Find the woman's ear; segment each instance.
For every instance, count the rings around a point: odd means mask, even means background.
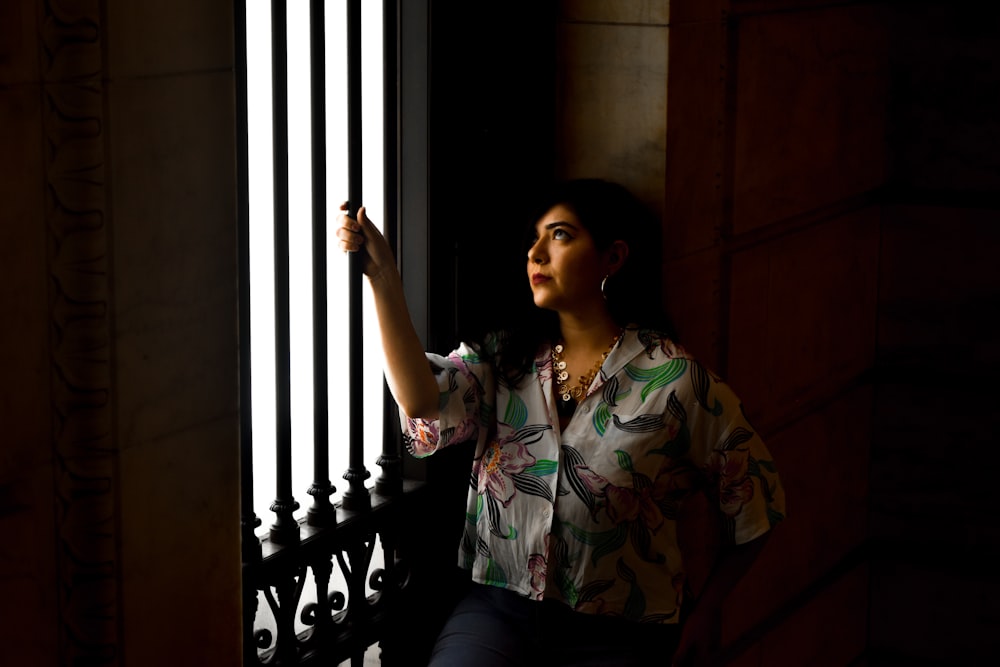
[[[607,272],[610,276],[616,273],[620,270],[628,256],[629,252],[629,247],[623,240],[616,240],[610,246],[606,252],[607,262]]]

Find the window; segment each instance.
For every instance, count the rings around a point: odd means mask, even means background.
[[[359,466],[350,453],[348,426],[363,422],[364,464],[377,487],[383,453],[397,442],[398,428],[384,429],[380,339],[368,288],[351,270],[332,233],[340,202],[349,196],[348,153],[361,141],[363,189],[351,204],[364,203],[375,222],[396,221],[398,209],[408,210],[407,228],[399,246],[405,250],[403,274],[418,330],[423,331],[426,271],[426,89],[427,1],[339,2],[236,1],[240,107],[245,115],[240,124],[241,348],[241,375],[244,577],[244,651],[246,665],[276,660],[287,665],[320,655],[323,661],[357,658],[378,633],[358,626],[377,623],[390,597],[377,594],[403,583],[394,573],[396,554],[381,555],[381,543],[394,528],[392,521],[374,519],[393,499],[383,494],[369,513],[366,503],[356,505],[351,530],[334,530],[337,519],[312,521],[310,490],[324,466],[337,491],[334,502],[350,487],[340,475]],[[348,127],[347,92],[350,86],[360,87],[364,122]],[[347,60],[347,39],[353,25],[361,25],[360,70]],[[314,415],[328,414],[328,444],[314,434]],[[361,286],[362,312],[349,312],[349,285]],[[314,341],[325,340],[328,363],[314,364]],[[362,377],[347,377],[350,358],[365,359]],[[362,418],[350,419],[351,396],[363,395]],[[311,46],[325,41],[325,55],[318,66]],[[362,322],[362,336],[350,336],[347,320]],[[314,263],[315,247],[326,247],[326,258]],[[315,100],[325,100],[325,110],[317,114]],[[399,171],[414,173],[412,179],[397,178]],[[407,49],[405,58],[397,57],[397,48]],[[405,59],[408,75],[398,71]],[[327,298],[313,299],[324,288]],[[404,122],[402,108],[411,110]]]
[[[275,440],[276,436],[274,275],[271,14],[270,3],[248,3],[247,10],[248,69],[249,197],[251,301],[254,509],[264,520],[257,533],[264,536],[268,530],[268,509],[275,497]],[[292,488],[299,505],[293,516],[304,519],[310,499],[306,492],[313,480],[314,402],[313,343],[311,125],[310,104],[310,19],[308,2],[288,3],[288,141],[289,273],[291,357]],[[331,233],[328,239],[328,308],[330,476],[340,498],[347,486],[340,477],[349,466],[346,432],[348,393],[354,390],[343,381],[349,330],[343,325],[348,311],[348,263]],[[371,218],[378,223],[385,221],[383,179],[382,4],[362,1],[364,133],[363,199]],[[328,218],[332,227],[339,203],[347,197],[347,111],[343,101],[347,87],[346,12],[333,11],[326,13],[327,179]],[[363,391],[366,465],[372,471],[382,446],[382,381],[378,332],[369,292],[363,289],[366,367]]]

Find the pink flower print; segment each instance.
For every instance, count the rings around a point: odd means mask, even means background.
[[[430,454],[435,451],[439,438],[438,426],[436,421],[430,421],[422,419],[415,419],[407,417],[407,430],[413,439],[411,445],[414,454],[418,456]]]
[[[478,492],[482,494],[488,491],[491,496],[500,502],[506,508],[509,504],[517,491],[510,476],[520,473],[535,463],[535,459],[520,442],[505,442],[501,440],[490,444],[486,449],[478,466]]]
[[[605,490],[606,510],[610,519],[616,524],[635,521],[639,516],[641,508],[640,500],[634,491],[626,488],[609,485]]]
[[[744,505],[752,499],[754,492],[753,482],[747,474],[749,452],[745,449],[726,450],[716,450],[711,457],[708,468],[709,479],[718,482],[720,506],[723,512],[730,516],[736,516]]]
[[[651,487],[638,492],[630,488],[610,486],[606,493],[607,503],[607,513],[614,523],[631,522],[641,519],[643,523],[651,532],[655,533],[663,523],[664,519],[661,511],[654,501]]]
[[[750,501],[754,494],[754,489],[753,482],[748,476],[738,483],[731,484],[721,488],[720,501],[722,509],[728,516],[734,516],[739,513],[743,505]]]
[[[530,555],[528,561],[528,571],[530,575],[530,583],[532,591],[531,597],[536,600],[542,599],[546,582],[547,572],[547,563],[545,557],[541,554],[536,553]]]
[[[477,422],[472,417],[466,417],[457,424],[453,433],[450,438],[450,442],[455,443],[465,442],[473,438],[476,433],[478,426]]]
[[[602,476],[592,471],[588,466],[582,465],[578,465],[573,468],[577,475],[591,493],[602,498],[605,494],[605,489],[611,484],[608,480]]]
[[[595,496],[605,498],[605,508],[608,518],[615,524],[632,522],[641,518],[645,526],[652,532],[656,532],[665,520],[655,501],[661,497],[666,490],[665,485],[659,484],[637,491],[632,488],[613,485],[606,479],[585,466],[576,466],[575,470],[580,479]]]
[[[475,387],[479,387],[479,382],[469,366],[469,361],[456,352],[452,352],[449,356],[449,358],[454,364],[457,370],[465,379],[470,386]]]

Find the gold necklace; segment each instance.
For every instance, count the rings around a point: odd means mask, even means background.
[[[617,343],[621,335],[620,333],[615,335],[607,350],[603,352],[595,364],[585,375],[581,375],[577,384],[572,387],[568,386],[569,373],[566,369],[567,364],[563,358],[565,347],[564,343],[560,341],[552,347],[552,356],[554,375],[556,381],[558,394],[563,402],[579,401],[593,382],[604,362]]]

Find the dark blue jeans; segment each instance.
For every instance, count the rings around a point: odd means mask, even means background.
[[[458,604],[446,623],[435,645],[430,662],[430,667],[520,667],[537,665],[548,667],[643,667],[669,665],[679,639],[679,626],[634,623],[623,619],[575,612],[556,601],[533,601],[507,590],[472,583],[472,589]]]

